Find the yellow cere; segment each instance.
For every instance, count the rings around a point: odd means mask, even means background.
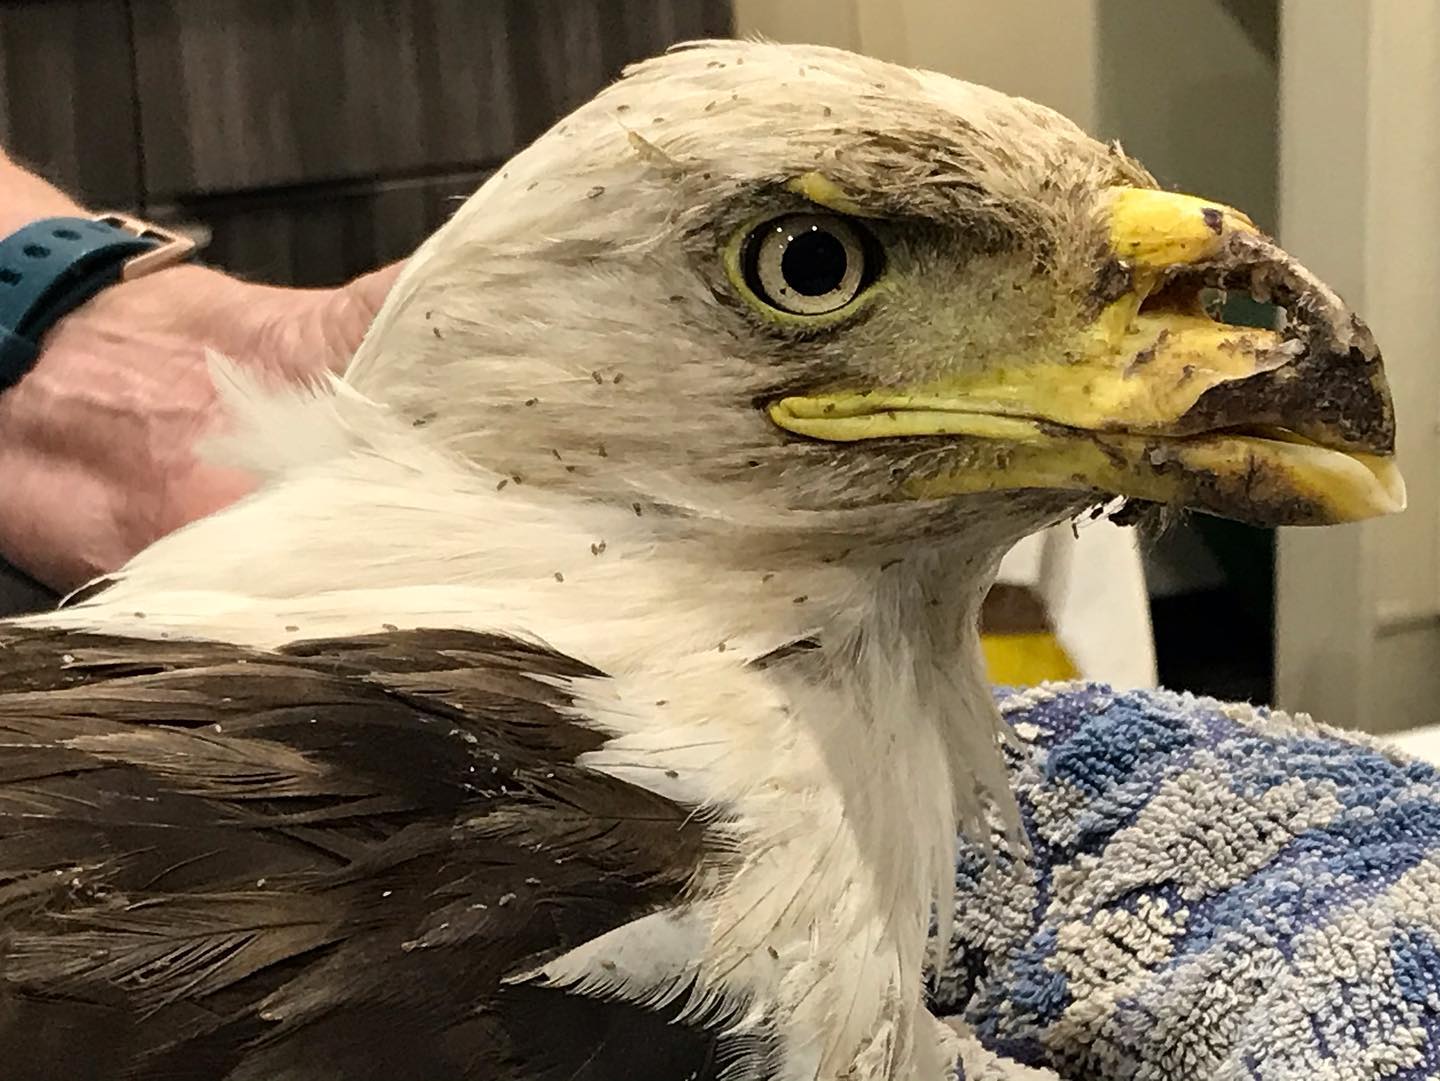
[[[1110,243],[1118,256],[1137,270],[1169,268],[1202,260],[1218,252],[1226,236],[1236,232],[1258,234],[1258,229],[1246,215],[1228,206],[1193,196],[1157,190],[1125,187],[1114,189],[1109,208]]]

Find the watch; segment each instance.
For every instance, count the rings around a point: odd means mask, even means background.
[[[0,241],[0,393],[14,385],[30,371],[39,355],[41,338],[56,322],[108,286],[123,280],[133,280],[191,257],[198,246],[191,238],[124,214],[108,213],[95,217],[56,217],[34,221]]]

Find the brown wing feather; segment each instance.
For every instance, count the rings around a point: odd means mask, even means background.
[[[619,1078],[717,1077],[726,1051],[721,1038],[654,1011],[501,983],[502,976],[674,901],[699,861],[704,837],[688,808],[577,766],[575,759],[602,739],[560,712],[569,702],[551,679],[600,674],[542,647],[493,636],[451,631],[415,631],[299,644],[274,653],[208,643],[133,640],[41,632],[10,634],[0,650],[0,1060],[9,1081],[91,1078],[258,1081]]]

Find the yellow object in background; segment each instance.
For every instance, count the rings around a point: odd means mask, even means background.
[[[1077,679],[1081,673],[1053,633],[1047,632],[999,633],[982,635],[981,643],[989,680],[994,684],[1009,686],[1029,686],[1047,681]]]
[[[1029,686],[1053,680],[1075,679],[1081,675],[1079,668],[1057,638],[1043,599],[1034,588],[1002,582],[996,584],[986,598],[981,611],[981,643],[989,680],[994,684],[1013,686]]]
[[[1125,689],[1156,686],[1155,660],[1144,574],[1135,530],[1093,520],[1073,530],[1068,522],[1019,542],[1003,559],[995,588],[986,599],[981,614],[982,647],[993,683],[1019,686],[1031,685],[1048,680],[1081,678]]]

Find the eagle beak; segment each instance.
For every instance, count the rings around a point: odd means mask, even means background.
[[[1117,188],[1103,202],[1107,239],[1077,333],[1039,357],[1016,355],[957,366],[957,373],[926,385],[788,397],[768,407],[773,423],[794,434],[827,441],[935,437],[961,440],[970,447],[963,468],[899,477],[905,496],[920,498],[1019,488],[1071,490],[1178,504],[1262,526],[1345,523],[1404,509],[1404,483],[1394,462],[1394,411],[1377,348],[1368,330],[1328,288],[1235,210],[1200,198],[1147,189]],[[1207,314],[1202,295],[1209,290],[1238,292],[1279,309],[1282,325],[1273,330],[1229,325]]]

